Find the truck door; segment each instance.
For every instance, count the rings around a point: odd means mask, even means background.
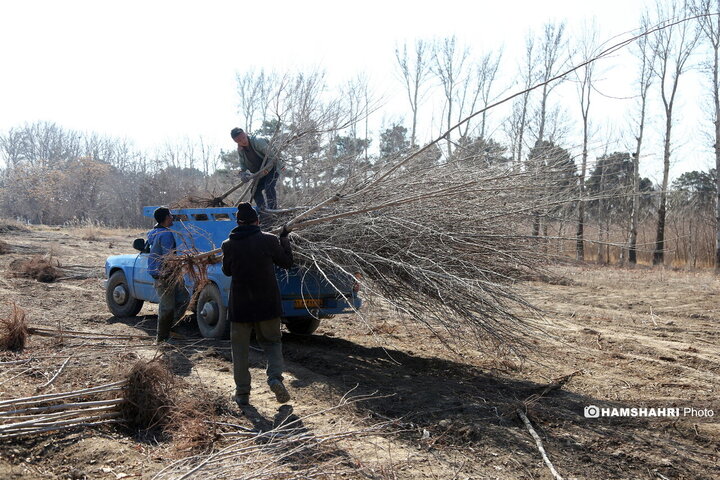
[[[133,271],[133,284],[136,298],[156,303],[160,301],[154,287],[154,279],[148,274],[148,253],[141,253],[137,255]]]

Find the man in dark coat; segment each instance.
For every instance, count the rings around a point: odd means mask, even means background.
[[[284,228],[279,237],[260,231],[257,213],[248,202],[238,205],[237,218],[238,226],[232,230],[228,239],[222,243],[223,259],[222,270],[225,275],[232,276],[228,315],[231,322],[231,342],[234,378],[236,386],[235,400],[240,405],[248,405],[251,386],[248,357],[251,332],[255,330],[256,337],[263,348],[268,362],[267,370],[268,384],[280,404],[289,401],[290,396],[283,383],[283,362],[280,325],[282,310],[280,293],[275,274],[275,265],[289,269],[293,263],[292,251],[288,236],[289,232]]]

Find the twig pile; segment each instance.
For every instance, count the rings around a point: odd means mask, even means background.
[[[124,424],[134,430],[147,430],[156,429],[172,438],[179,450],[189,450],[204,449],[212,445],[215,438],[215,427],[211,421],[213,416],[215,407],[203,392],[194,391],[189,393],[185,391],[188,385],[181,385],[179,380],[169,369],[160,357],[148,362],[140,361],[133,366],[129,374],[123,392],[124,402],[119,406]]]
[[[156,359],[148,362],[139,361],[134,364],[129,373],[123,391],[124,400],[120,407],[123,420],[130,428],[142,430],[166,426],[170,418],[169,414],[174,403],[176,390],[176,379],[161,360]]]
[[[228,438],[240,438],[226,447],[211,453],[183,458],[166,467],[155,476],[154,480],[181,480],[195,478],[218,480],[273,479],[283,480],[317,478],[335,478],[330,472],[337,475],[356,471],[356,466],[341,465],[341,461],[346,459],[346,453],[333,454],[339,441],[357,439],[372,435],[381,435],[390,433],[391,422],[378,423],[367,426],[359,426],[349,422],[333,426],[330,430],[321,432],[310,432],[303,423],[308,419],[352,404],[369,397],[352,398],[343,398],[337,406],[299,418],[293,415],[267,431],[259,431],[236,425],[222,424],[235,430],[224,435]]]
[[[121,381],[113,383],[80,390],[0,401],[0,440],[10,439],[22,436],[81,427],[85,427],[118,422],[121,415],[118,409],[124,400],[116,395],[121,391],[126,382]],[[88,397],[111,393],[114,398],[103,400],[88,400]]]
[[[50,255],[36,255],[28,259],[16,259],[11,262],[9,266],[10,271],[16,276],[21,277],[32,278],[39,281],[48,283],[53,282],[61,276],[60,269],[61,266],[59,261]]]
[[[109,423],[117,423],[136,432],[155,429],[172,438],[178,449],[182,451],[207,449],[215,439],[215,426],[212,422],[214,407],[204,394],[194,391],[190,394],[182,391],[177,379],[159,358],[146,362],[138,361],[123,380],[109,384],[68,392],[33,396],[0,401],[0,440],[73,428],[93,426]],[[69,357],[55,375],[59,374],[67,363]],[[53,378],[39,389],[53,382]]]
[[[207,194],[193,195],[189,195],[176,202],[171,203],[169,207],[174,209],[185,208],[195,208],[218,207],[226,206],[224,199],[225,198],[217,197],[209,193]]]
[[[12,310],[8,317],[0,317],[0,350],[13,351],[15,352],[23,350],[26,344],[28,333],[28,328],[26,318],[25,311],[13,303]]]

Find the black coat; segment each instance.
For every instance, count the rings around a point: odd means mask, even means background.
[[[261,231],[259,226],[240,225],[230,232],[229,238],[222,243],[223,257],[222,271],[226,275],[232,277],[230,295],[228,317],[232,322],[258,322],[282,316],[281,300],[274,265],[289,269],[293,263],[292,251],[288,237],[281,238]]]

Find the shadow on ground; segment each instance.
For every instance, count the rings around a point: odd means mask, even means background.
[[[374,395],[356,406],[360,413],[380,420],[397,419],[404,428],[403,439],[422,448],[469,447],[487,452],[513,452],[513,458],[530,471],[537,467],[540,457],[535,443],[518,416],[517,410],[521,409],[529,417],[557,467],[569,475],[579,475],[586,478],[615,478],[622,471],[622,478],[660,478],[656,473],[672,478],[718,478],[720,469],[709,470],[706,477],[697,474],[711,466],[717,453],[711,440],[696,434],[691,423],[683,419],[603,418],[584,418],[584,407],[591,405],[622,408],[644,406],[612,402],[573,392],[572,386],[552,391],[528,405],[526,399],[543,391],[547,385],[484,371],[469,365],[433,357],[424,357],[395,350],[364,346],[336,337],[294,335],[286,333],[283,338],[287,369],[297,378],[290,386],[298,389],[314,385],[318,378],[307,378],[307,369],[320,376],[331,396],[338,398],[352,390],[352,395]],[[181,353],[189,363],[182,367],[188,374],[192,366],[190,359],[209,351],[230,361],[228,341],[202,339],[188,321],[175,329],[187,337]],[[147,316],[140,319],[109,319],[131,325],[154,337],[156,317]],[[258,429],[265,431],[276,422],[248,415]],[[252,354],[251,366],[264,368],[262,354]]]

